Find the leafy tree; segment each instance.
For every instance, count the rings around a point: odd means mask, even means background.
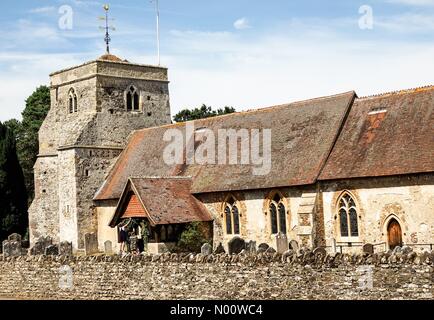
[[[17,138],[17,149],[18,155],[23,171],[25,180],[26,188],[28,192],[28,200],[29,204],[33,200],[34,194],[34,175],[33,168],[36,161],[39,150],[38,132],[50,108],[50,92],[48,86],[39,86],[26,101],[26,106],[22,114],[22,122],[18,124],[16,120],[9,120],[7,124],[14,131]]]
[[[185,252],[201,252],[201,246],[205,243],[210,242],[206,235],[207,226],[203,223],[199,222],[194,222],[187,225],[186,229],[183,231],[177,244],[177,250]]]
[[[12,233],[18,233],[22,235],[26,233],[28,223],[27,216],[27,195],[24,180],[23,172],[17,156],[16,141],[13,131],[0,122],[0,240],[2,240]]]
[[[199,108],[189,109],[185,109],[181,111],[174,116],[174,122],[181,122],[201,119],[205,118],[214,117],[220,115],[228,114],[233,113],[236,111],[233,107],[229,107],[227,106],[222,109],[214,110],[209,106],[204,104]]]

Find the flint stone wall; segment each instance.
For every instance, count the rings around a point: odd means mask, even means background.
[[[312,253],[298,254],[288,252],[283,255],[275,254],[242,255],[230,256],[226,254],[212,255],[182,255],[172,254],[137,256],[98,256],[88,257],[44,256],[0,257],[0,297],[38,299],[248,299],[433,299],[433,279],[434,259],[432,253],[401,255],[377,255],[367,256],[331,255],[315,257]],[[359,268],[366,269],[367,264],[372,270],[372,289],[363,289],[359,286],[363,275]]]

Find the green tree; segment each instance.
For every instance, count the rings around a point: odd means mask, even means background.
[[[213,110],[210,106],[203,104],[200,108],[188,109],[184,109],[177,113],[174,117],[174,122],[182,122],[201,119],[205,118],[214,117],[220,115],[228,114],[233,113],[236,111],[233,107],[229,107],[227,106],[222,109]]]
[[[27,197],[23,173],[17,156],[16,143],[16,139],[12,130],[0,122],[0,240],[2,240],[12,233],[18,233],[22,235],[26,233],[28,224],[27,211]]]
[[[201,247],[204,243],[208,243],[210,242],[206,234],[207,227],[206,224],[199,222],[193,222],[188,224],[185,230],[183,231],[177,244],[177,250],[184,252],[201,252]]]
[[[21,166],[22,166],[26,187],[28,194],[28,202],[30,203],[34,197],[34,173],[33,168],[36,161],[39,149],[39,145],[38,132],[50,108],[50,92],[48,86],[39,86],[26,101],[26,106],[22,114],[22,122],[18,124],[14,120],[10,120],[7,125],[14,131],[17,139],[17,151]]]

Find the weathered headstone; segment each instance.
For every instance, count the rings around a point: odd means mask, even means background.
[[[368,243],[368,244],[363,245],[363,253],[371,254],[371,256],[374,252],[374,246],[372,244]]]
[[[22,240],[22,239],[21,235],[17,234],[18,233],[14,233],[10,235],[9,234],[8,240],[11,241],[16,241],[21,242]]]
[[[239,237],[233,237],[228,243],[228,247],[229,253],[230,255],[235,254],[239,254],[244,248],[245,250],[246,245],[245,241]]]
[[[280,232],[277,236],[276,234],[276,244],[277,252],[280,254],[282,254],[287,251],[288,247],[288,240],[286,235],[281,233]]]
[[[205,256],[207,256],[211,254],[212,254],[212,246],[208,243],[206,243],[202,245],[201,250],[201,254]]]
[[[108,240],[104,242],[104,251],[106,255],[112,255],[113,253],[112,242],[109,240]]]
[[[337,250],[336,239],[332,238],[332,242],[331,244],[332,248],[332,252],[335,253],[337,253]]]
[[[3,256],[6,257],[10,257],[11,255],[11,251],[10,242],[8,240],[4,240],[2,243],[2,248]]]
[[[50,245],[45,248],[45,255],[48,256],[54,256],[59,255],[59,249],[57,245]]]
[[[89,234],[85,234],[85,255],[92,255],[98,253],[98,246],[97,235],[94,233],[87,233]]]
[[[31,249],[30,251],[31,255],[43,255],[45,252],[45,241],[44,239],[40,239],[36,241],[34,245]]]
[[[250,241],[246,243],[246,248],[247,254],[251,255],[255,255],[256,253],[256,241]]]
[[[72,256],[73,251],[72,244],[71,242],[63,241],[65,242],[61,242],[59,246],[59,254],[63,256]]]
[[[22,242],[21,240],[22,248],[27,248],[27,250],[30,246],[30,242],[27,240],[23,240]]]
[[[220,254],[225,253],[225,250],[222,244],[223,243],[219,243],[219,244],[214,251],[214,254]]]
[[[296,252],[299,250],[299,246],[297,241],[293,240],[291,240],[289,244],[289,249],[290,249]]]
[[[11,256],[17,257],[15,256],[21,256],[22,254],[22,250],[21,241],[9,241],[10,248],[10,252]]]
[[[326,250],[322,247],[319,247],[315,249],[314,248],[313,253],[315,257],[315,259],[323,259],[325,258],[327,254]]]
[[[265,243],[260,243],[262,244],[259,244],[257,252],[260,253],[264,253],[269,247],[269,245]]]

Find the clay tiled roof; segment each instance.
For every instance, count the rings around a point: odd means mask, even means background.
[[[362,177],[373,177],[430,172],[434,172],[434,87],[427,87],[390,93],[359,99],[355,101],[341,134],[325,167],[320,177],[321,180],[338,179]]]
[[[146,176],[187,176],[192,177],[192,192],[197,193],[268,188],[311,184],[315,182],[330,152],[350,106],[356,97],[354,91],[333,96],[315,99],[253,111],[237,113],[218,117],[199,120],[194,122],[195,128],[207,128],[213,130],[217,136],[217,129],[272,129],[271,162],[271,170],[269,174],[260,176],[252,175],[252,166],[248,165],[168,165],[163,161],[163,151],[167,144],[163,139],[164,134],[167,130],[176,128],[184,132],[186,124],[182,123],[137,131],[131,137],[128,145],[111,171],[103,186],[96,195],[95,200],[115,199],[119,198],[129,177]]]
[[[134,214],[133,217],[147,217],[152,225],[175,224],[180,224],[198,221],[212,221],[212,218],[205,208],[191,193],[191,186],[192,182],[191,178],[181,177],[172,177],[168,178],[154,177],[146,178],[130,178],[127,183],[114,216],[110,224],[114,228],[122,217],[130,217],[129,215],[122,216],[125,212],[125,207],[130,206],[128,201],[131,197],[130,192],[133,192],[143,207],[145,213],[141,215]],[[135,213],[139,212],[135,209]]]

